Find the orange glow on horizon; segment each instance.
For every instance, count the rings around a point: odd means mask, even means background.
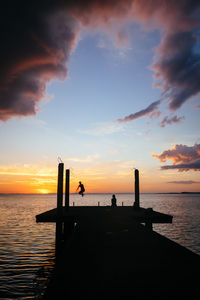
[[[41,194],[49,194],[50,193],[48,189],[38,189],[38,193]]]
[[[0,167],[0,193],[24,193],[31,194],[33,193],[40,194],[57,193],[57,167],[47,166],[48,167],[32,166],[26,165],[22,167],[18,166],[8,167]],[[73,170],[71,171],[70,180],[70,193],[76,193],[76,189],[80,180],[85,185],[86,193],[130,193],[134,192],[134,174],[133,170],[127,170],[127,167],[117,171],[110,168],[104,169],[99,167],[98,169],[86,168]],[[140,172],[140,192],[147,193],[167,192],[198,191],[198,186],[196,185],[173,184],[172,179],[177,178],[177,171],[166,172],[154,170],[154,176],[152,176],[152,171],[144,170]]]

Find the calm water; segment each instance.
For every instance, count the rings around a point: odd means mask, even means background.
[[[47,223],[39,224],[35,223],[35,215],[55,207],[56,205],[56,195],[0,195],[0,295],[0,299],[39,299],[43,293],[43,291],[47,284],[49,276],[54,266],[55,250],[55,225]],[[141,194],[141,207],[151,207],[155,210],[174,215],[173,224],[164,224],[154,225],[154,230],[199,254],[200,254],[200,195],[169,195]],[[73,202],[77,205],[98,205],[99,201],[101,206],[110,204],[111,194],[90,194],[82,198],[78,195],[71,195],[71,206]],[[124,205],[132,205],[134,196],[130,194],[116,194],[119,206],[123,200]]]

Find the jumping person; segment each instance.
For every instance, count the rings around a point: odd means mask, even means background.
[[[80,188],[79,194],[82,195],[83,198],[85,190],[83,183],[82,185],[81,181],[79,181],[79,185],[76,190],[76,191]]]

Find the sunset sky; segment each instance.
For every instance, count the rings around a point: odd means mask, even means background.
[[[71,169],[71,192],[75,192],[79,180],[85,184],[86,192],[109,192],[113,193],[133,191],[133,168],[139,168],[141,192],[167,192],[200,191],[200,23],[200,1],[167,1],[95,0],[88,1],[46,1],[42,3],[35,1],[29,1],[20,7],[5,7],[1,12],[1,43],[0,132],[1,144],[0,167],[0,193],[51,193],[56,191],[58,156],[65,164],[65,168]]]

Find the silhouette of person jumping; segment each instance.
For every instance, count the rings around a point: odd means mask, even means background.
[[[79,185],[76,190],[76,191],[80,188],[79,194],[82,195],[83,198],[85,190],[83,183],[82,185],[81,181],[79,181]]]
[[[113,193],[111,200],[111,205],[112,207],[116,207],[117,205],[117,200],[114,194]]]

